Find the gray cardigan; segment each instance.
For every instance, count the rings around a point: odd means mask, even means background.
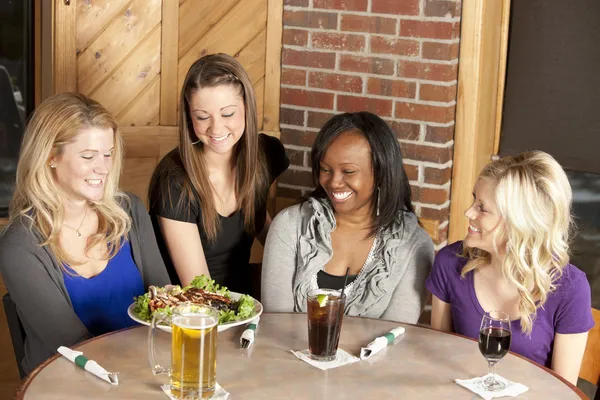
[[[42,241],[38,231],[29,229],[29,223],[25,217],[14,221],[6,230],[0,238],[0,270],[6,286],[15,304],[26,334],[25,345],[25,355],[21,365],[27,374],[43,361],[54,354],[59,346],[71,346],[92,336],[75,313],[65,285],[61,268],[48,248],[38,246]],[[167,272],[157,246],[149,216],[143,204],[135,195],[129,194],[131,201],[131,209],[126,208],[132,219],[132,227],[128,235],[135,263],[141,274],[146,288],[150,285],[165,285],[170,283]]]
[[[425,281],[430,271],[434,256],[433,241],[419,225],[416,216],[411,213],[404,213],[404,225],[397,219],[391,228],[380,232],[371,259],[366,263],[354,282],[347,298],[346,314],[411,323],[416,323],[422,311],[426,296]],[[306,312],[306,293],[316,286],[316,275],[332,258],[331,233],[337,225],[329,201],[312,198],[305,202],[283,210],[273,221],[266,241],[262,269],[262,303],[267,312]]]

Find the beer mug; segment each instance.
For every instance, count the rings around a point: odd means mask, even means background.
[[[214,394],[216,383],[216,355],[218,324],[219,312],[210,306],[198,305],[188,303],[173,308],[171,317],[165,313],[156,313],[153,318],[148,339],[149,361],[154,375],[163,374],[169,374],[171,392],[174,396],[184,398],[209,398]],[[171,350],[171,369],[162,368],[156,361],[154,340],[157,324],[170,321],[172,327]]]

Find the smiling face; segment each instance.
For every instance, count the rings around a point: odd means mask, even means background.
[[[109,128],[90,127],[81,129],[72,141],[62,146],[62,153],[50,159],[50,163],[53,167],[55,181],[59,189],[61,197],[69,201],[82,201],[86,200],[97,201],[102,199],[106,182],[106,178],[112,167],[114,146],[114,131]]]
[[[352,131],[342,133],[331,142],[320,163],[319,183],[327,194],[333,205],[335,212],[341,214],[362,212],[371,213],[374,189],[374,177],[372,167],[370,146],[364,137]]]
[[[242,136],[245,130],[245,111],[244,102],[238,88],[229,84],[224,84],[213,87],[202,88],[192,93],[189,99],[189,113],[196,137],[204,144],[204,151],[224,155],[230,155],[233,148]]]
[[[464,244],[470,247],[475,247],[490,253],[494,254],[494,237],[496,234],[496,230],[501,229],[502,219],[495,201],[495,196],[496,182],[488,179],[481,179],[480,177],[475,185],[473,193],[474,200],[472,205],[465,211],[465,215],[469,220],[470,223],[467,237],[465,239]],[[496,242],[497,249],[500,251],[506,246],[506,239],[498,235]]]

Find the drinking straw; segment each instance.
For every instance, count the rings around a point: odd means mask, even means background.
[[[340,297],[340,301],[343,302],[344,291],[345,289],[349,273],[349,267],[347,267],[346,273],[345,275],[344,284],[342,288]],[[345,307],[343,305],[340,312],[338,312],[337,321],[337,326],[338,332],[335,333],[339,334],[339,330],[341,329],[341,325],[340,321],[344,312]],[[344,304],[345,306],[345,301]]]

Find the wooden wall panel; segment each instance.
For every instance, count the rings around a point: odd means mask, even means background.
[[[105,106],[113,115],[117,115],[123,111],[130,103],[137,101],[140,94],[154,79],[160,72],[161,61],[160,57],[161,37],[161,26],[157,24],[149,35],[139,42],[136,45],[117,69],[92,92],[88,94],[97,100]],[[128,88],[123,91],[122,88]]]
[[[147,207],[147,198],[150,179],[155,168],[158,162],[158,158],[152,157],[146,157],[144,158],[128,158],[125,160],[124,171],[121,177],[120,186],[123,190],[132,192],[138,196],[144,203]]]
[[[76,43],[78,52],[83,51],[92,40],[108,25],[110,21],[118,15],[123,13],[130,4],[132,0],[96,0],[92,1],[77,1],[77,34]]]
[[[158,74],[144,89],[133,102],[122,110],[120,114],[117,115],[117,119],[122,126],[134,126],[157,125],[159,124],[159,108],[161,100],[161,78]]]
[[[267,0],[255,0],[253,1],[240,1],[226,13],[197,41],[191,45],[189,49],[184,52],[180,51],[178,87],[182,86],[183,79],[192,63],[205,54],[221,52],[235,56],[239,53],[266,27],[267,11]],[[198,25],[204,24],[202,15],[198,15]],[[180,10],[180,22],[182,16]]]
[[[98,86],[108,79],[145,37],[153,32],[160,23],[161,19],[161,0],[136,0],[131,3],[123,13],[113,18],[99,36],[84,50],[79,54],[77,62],[77,86],[79,91],[85,94],[93,93]]]

